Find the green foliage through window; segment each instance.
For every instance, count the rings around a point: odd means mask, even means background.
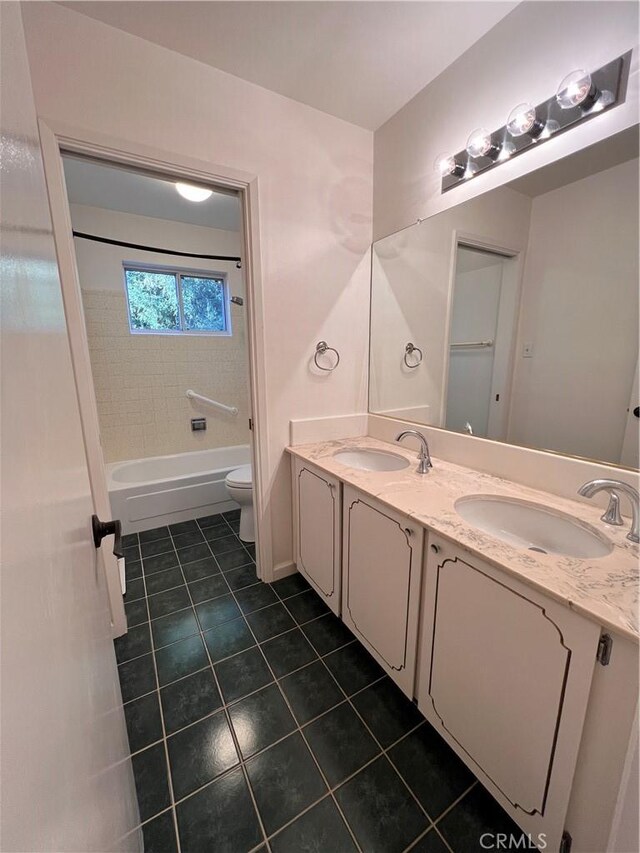
[[[180,332],[221,333],[228,332],[225,286],[224,279],[163,270],[159,271],[151,269],[125,268],[125,276],[130,326],[131,332]]]

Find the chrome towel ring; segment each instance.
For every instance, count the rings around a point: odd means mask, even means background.
[[[421,349],[417,347],[412,343],[408,342],[405,347],[404,360],[405,365],[410,369],[414,369],[418,367],[422,362],[423,358],[423,354]],[[408,356],[418,352],[417,360],[414,364],[408,362]]]
[[[331,347],[324,341],[321,341],[317,343],[314,355],[314,362],[318,369],[328,372],[334,371],[340,362],[340,356],[338,352],[335,348]],[[319,356],[323,355],[328,352],[333,352],[336,358],[334,366],[329,367],[325,367],[320,364],[318,360]]]

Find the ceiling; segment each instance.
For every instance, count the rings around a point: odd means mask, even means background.
[[[343,0],[336,2],[261,0],[206,0],[129,0],[125,2],[79,0],[61,5],[365,128],[374,131],[519,4],[515,2],[416,0]]]
[[[206,201],[195,203],[182,198],[177,192],[173,181],[167,181],[140,173],[64,155],[63,162],[68,196],[71,204],[79,204],[139,215],[213,228],[236,231],[240,229],[240,203],[236,194],[215,192]]]

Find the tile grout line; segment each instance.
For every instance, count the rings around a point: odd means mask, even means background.
[[[340,805],[334,795],[326,777],[315,755],[308,742],[303,730],[298,723],[292,708],[291,707],[289,701],[281,687],[273,669],[265,654],[261,647],[261,644],[256,635],[251,625],[247,619],[243,611],[235,594],[235,591],[230,589],[231,594],[242,615],[245,619],[251,633],[256,641],[256,646],[259,650],[272,676],[275,683],[278,687],[279,691],[289,710],[296,725],[296,729],[303,739],[305,744],[315,763],[334,803],[347,827],[349,832],[352,836],[358,850],[361,851],[361,848],[349,823],[346,818]],[[434,822],[417,798],[386,753],[387,752],[382,746],[369,727],[350,701],[350,698],[342,688],[339,683],[336,682],[352,709],[356,714],[372,737],[380,749],[382,754],[386,757],[389,763],[409,793],[428,820],[430,825]],[[301,630],[300,625],[294,615],[289,609],[286,603],[288,599],[282,600],[277,596],[279,602],[284,605],[285,608],[294,623],[295,627]],[[327,671],[333,680],[336,681],[331,671],[321,657],[317,653],[314,647],[309,641],[303,631],[303,636],[314,652],[319,660],[321,660]],[[369,764],[366,764],[352,775],[356,775]],[[209,542],[207,542],[213,556],[215,556]],[[338,787],[346,783],[347,780],[342,780]],[[381,755],[377,755],[370,763],[379,758]],[[267,642],[273,638],[270,637],[262,642]],[[243,763],[242,753],[239,753],[239,754]],[[318,618],[328,614],[321,614]],[[262,610],[267,608],[260,608],[257,610]],[[294,733],[290,732],[288,736]],[[255,613],[259,611],[251,611]],[[370,683],[367,687],[371,686]],[[291,596],[292,598],[297,596]],[[306,622],[301,624],[307,624]],[[277,636],[283,636],[281,634]],[[272,747],[275,744],[271,744]],[[281,827],[278,831],[282,829]]]
[[[338,688],[342,691],[350,706],[380,749],[382,754],[387,760],[407,790],[431,825],[435,822],[422,805],[406,781],[400,773],[391,759],[387,754],[388,750],[390,750],[395,743],[385,749],[372,730],[352,702],[350,697],[337,681],[335,678]],[[320,659],[332,678],[333,674],[322,658]],[[369,763],[373,763],[373,760],[376,760],[381,756],[379,755]],[[357,772],[359,772],[369,765],[365,765]],[[345,784],[344,780],[341,784]],[[414,728],[418,728],[422,723],[420,725]]]
[[[262,841],[256,847],[260,847],[263,841],[268,851],[272,850],[268,842],[266,830],[263,823],[262,817],[258,809],[245,766],[239,744],[228,709],[222,689],[206,643],[204,637],[204,632],[196,609],[184,573],[180,563],[180,569],[185,581],[189,597],[192,602],[193,610],[196,620],[200,630],[199,634],[207,656],[219,696],[222,702],[222,708],[228,728],[232,738],[245,784],[250,795],[254,809],[262,835]],[[179,834],[177,824],[177,810],[176,812],[176,830],[179,844]],[[231,591],[228,583],[225,577],[225,582]],[[170,763],[168,769],[171,774]],[[215,780],[209,780],[209,784]],[[215,557],[212,550],[211,555]],[[209,542],[206,542],[210,549]],[[229,771],[236,768],[229,768]],[[192,795],[197,792],[191,792]],[[171,532],[169,528],[170,536]]]
[[[161,690],[176,683],[202,671],[210,665],[208,663],[207,665],[199,669],[164,684],[160,686]],[[253,645],[247,648],[246,648],[220,659],[216,661],[211,665],[215,666],[220,663],[225,662],[233,658],[238,656],[251,649],[255,648],[257,646]],[[346,643],[332,650],[324,655],[320,655],[314,647],[314,651],[315,651],[319,658],[326,657],[343,648],[356,642],[356,637]],[[203,632],[198,632],[204,635],[210,631],[214,631],[219,627],[229,624],[230,621],[234,621],[237,619],[242,619],[247,622],[243,615],[239,617],[235,617],[234,620],[229,620],[211,629],[207,629]],[[157,651],[163,651],[185,640],[190,639],[198,634],[193,634],[180,640],[175,641],[167,646],[160,647]],[[129,704],[147,696],[156,691],[152,690],[146,693],[142,694],[124,702],[123,701],[123,705]],[[284,676],[280,678],[284,678],[296,673],[305,668],[315,661],[304,664],[288,673]],[[131,659],[118,664],[119,667],[123,665],[151,654],[151,652],[148,652],[143,655]],[[247,698],[247,696],[253,695],[260,690],[264,688],[260,687],[245,696],[240,698]],[[275,639],[279,637],[283,636],[284,633],[288,633],[288,631],[277,635],[269,639]],[[361,692],[367,688],[365,687],[355,692],[353,695],[357,695]],[[374,681],[371,684],[375,683],[380,680],[384,677],[384,675]],[[287,629],[290,631],[296,630],[295,629]],[[305,625],[310,623],[304,623]],[[320,618],[325,618],[323,617],[317,617]],[[234,702],[237,700],[233,700]],[[206,640],[205,643],[206,646]]]
[[[333,793],[325,775],[299,724],[287,697],[278,680],[273,669],[259,643],[251,625],[247,619],[247,624],[257,644],[259,650],[271,674],[279,692],[286,705],[296,727],[288,736],[297,731],[302,738],[307,750],[315,764],[325,786],[348,831],[351,836],[358,852],[362,853],[362,849],[354,833]],[[315,649],[305,636],[305,640],[316,655],[317,659],[321,660]],[[285,608],[299,629],[297,622],[285,604]],[[268,840],[285,827],[280,827],[276,832],[268,836],[267,842],[269,848]],[[237,599],[234,594],[234,599],[239,607]],[[300,813],[294,819],[300,817]]]
[[[160,685],[155,652],[155,644],[150,621],[149,623],[149,633],[150,639],[152,660],[157,688],[157,698],[163,735],[163,747],[172,812],[172,818],[177,847],[177,853],[181,853],[181,847],[178,829],[177,818],[177,814],[175,808],[175,798],[169,758],[166,730],[160,690]],[[148,598],[146,586],[146,578],[144,572],[144,564],[142,564],[143,574],[143,582],[148,609]]]
[[[277,600],[269,604],[251,611],[245,614],[239,606],[240,612],[240,616],[235,616],[217,624],[209,628],[200,629],[192,634],[186,636],[165,645],[158,647],[158,651],[168,648],[193,636],[195,636],[199,633],[206,633],[215,630],[223,625],[240,618],[246,618],[246,617],[267,609],[279,603],[283,604],[290,599],[298,596],[294,595],[295,596],[290,596],[286,599],[277,598]],[[195,609],[196,616],[198,615],[196,608],[201,605],[214,601],[229,594],[230,593],[222,593],[222,595],[209,599],[205,599],[204,601],[189,605],[187,607],[179,608],[161,616],[155,617],[137,625],[127,626],[132,628],[147,624],[151,625],[151,622],[157,621],[160,619],[175,615],[175,614],[191,608]],[[296,629],[297,628],[302,630],[302,627],[323,618],[328,615],[324,613],[302,623],[297,623],[294,617],[292,617],[294,624],[294,628],[288,628],[280,633],[268,638],[264,641],[259,642],[268,642],[268,641],[282,636],[287,633]],[[150,653],[146,652],[127,659],[120,662],[117,666],[136,660]],[[258,580],[258,583],[239,588],[237,591],[240,592],[243,590],[248,589],[252,586],[256,586],[260,583],[265,583]],[[227,657],[216,662],[219,663],[225,660],[242,653],[245,649],[228,656]],[[348,645],[358,640],[354,635],[353,639],[343,645]],[[189,586],[187,582],[186,584],[182,584],[172,589],[177,589],[184,585]],[[330,654],[338,650],[336,649],[326,654]],[[179,566],[174,568],[181,568]],[[307,593],[309,590],[305,590]],[[309,642],[308,637],[307,640]]]
[[[421,721],[390,744],[385,749],[382,745],[371,729],[353,704],[352,699],[386,677],[386,673],[383,672],[379,678],[371,682],[349,696],[337,681],[326,663],[324,659],[325,658],[356,641],[356,637],[336,649],[334,649],[322,656],[309,640],[304,631],[301,630],[302,626],[318,620],[328,615],[324,613],[305,622],[299,624],[287,605],[287,600],[292,599],[309,591],[304,590],[286,598],[282,598],[276,592],[277,600],[266,606],[255,611],[251,611],[251,613],[266,609],[266,607],[272,606],[277,603],[283,604],[287,612],[292,618],[294,623],[294,627],[259,642],[257,637],[246,617],[251,614],[245,614],[239,604],[238,598],[235,593],[239,592],[243,589],[247,589],[255,584],[250,584],[237,590],[233,590],[226,579],[225,573],[220,570],[230,591],[229,593],[240,610],[240,615],[234,618],[243,619],[255,641],[256,645],[249,648],[258,648],[263,659],[273,678],[273,682],[269,685],[263,685],[251,693],[233,700],[231,703],[227,703],[220,687],[215,669],[215,665],[212,660],[206,643],[204,643],[205,649],[209,662],[209,666],[197,671],[202,671],[210,667],[213,672],[215,681],[221,698],[223,703],[222,708],[224,710],[226,719],[233,737],[245,781],[248,787],[263,835],[264,840],[270,850],[269,840],[278,835],[302,816],[313,808],[320,802],[326,799],[330,798],[336,807],[356,845],[358,850],[361,849],[359,844],[348,821],[334,795],[334,792],[346,784],[368,766],[376,761],[384,755],[387,760],[391,765],[394,771],[418,806],[420,810],[426,817],[429,823],[425,830],[406,847],[404,851],[409,851],[414,847],[431,831],[435,831],[438,836],[444,843],[447,849],[451,849],[435,824],[447,815],[477,783],[477,780],[468,788],[435,819],[431,818],[429,814],[419,801],[400,772],[389,757],[387,753],[403,740],[425,724],[425,720]],[[317,661],[321,661],[324,668],[329,675],[332,681],[336,683],[340,692],[344,698],[339,701],[329,709],[304,723],[305,727],[310,725],[321,717],[332,712],[336,708],[346,704],[350,704],[349,705],[370,735],[380,751],[378,754],[336,785],[331,787],[313,751],[310,747],[302,727],[299,723],[287,698],[281,686],[280,682],[289,676],[307,667],[314,665]],[[279,743],[285,740],[296,732],[300,734],[322,778],[327,790],[320,798],[312,803],[296,815],[289,821],[270,835],[267,834],[254,796],[245,766],[246,762],[257,757]],[[293,730],[286,735],[253,754],[246,759],[242,756],[230,716],[228,712],[228,708],[238,704],[253,695],[274,684],[277,686],[280,693],[292,717],[295,726]],[[282,636],[287,633],[296,629],[300,630],[316,655],[315,659],[304,664],[303,666],[277,677],[262,648],[262,644]],[[184,801],[234,770],[237,770],[238,764],[224,773],[209,781],[199,788],[191,792],[176,802],[173,794],[172,781],[170,776],[172,803],[170,807],[148,819],[145,824],[171,808],[174,813],[174,824],[177,830],[176,805]],[[179,568],[189,595],[199,628],[198,634],[203,642],[206,631],[202,629],[197,611],[196,606],[191,595],[191,591],[184,575],[183,565],[180,561],[174,544],[174,550],[178,559]],[[213,712],[186,726],[172,733],[172,735],[176,733],[192,726],[220,711],[219,707]],[[168,751],[166,745],[166,741],[167,737],[163,719],[163,729],[168,772],[170,775],[170,764],[168,760]],[[160,690],[159,681],[155,664],[155,646],[152,639],[152,653],[154,656],[154,669],[156,672],[156,681],[158,685],[158,695],[160,698]],[[239,652],[221,659],[216,664],[249,651],[245,649]],[[189,673],[189,674],[173,681],[162,687],[166,687],[183,679],[189,677],[196,673]],[[216,557],[211,548],[211,544],[208,539],[204,544],[208,546],[212,556],[218,565]],[[232,534],[236,535],[226,519],[224,519]],[[143,571],[142,577],[146,593],[146,579]],[[154,744],[148,744],[144,749],[148,748],[159,743],[157,740]],[[217,625],[205,630],[214,630],[220,626]],[[151,634],[151,621],[154,621],[149,618],[149,629]],[[208,599],[203,602],[198,602],[200,604],[216,599]],[[170,530],[169,535],[173,543],[173,537]],[[234,620],[226,620],[226,623],[219,623],[222,625]],[[137,750],[137,754],[144,750]],[[144,596],[147,600],[148,607],[148,596]],[[162,714],[162,705],[160,701],[161,711]],[[255,848],[256,849],[260,848],[260,844]],[[250,557],[249,551],[245,548]]]

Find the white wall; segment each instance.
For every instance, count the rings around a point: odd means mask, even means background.
[[[374,247],[371,325],[371,410],[377,412],[396,412],[395,416],[410,419],[426,412],[425,422],[435,425],[443,423],[446,373],[448,358],[448,329],[456,241],[463,238],[487,242],[495,248],[523,252],[527,243],[531,199],[506,187],[485,198],[479,198],[450,212],[428,220],[377,242]],[[411,341],[423,350],[423,363],[416,369],[406,369],[402,359],[406,342]]]
[[[533,199],[530,232],[525,266],[508,440],[515,443],[619,463],[630,397],[638,355],[638,162],[637,158]],[[524,342],[534,345],[532,358],[522,358]]]
[[[374,240],[499,186],[638,123],[638,5],[633,2],[577,2],[523,2],[376,132],[374,138]],[[631,49],[633,53],[626,101],[615,108],[443,195],[432,162],[441,151],[462,149],[471,130],[477,126],[500,127],[513,106],[525,100],[540,102],[551,96],[566,73],[576,68],[594,69]],[[460,435],[427,427],[422,430],[429,438],[435,455],[559,494],[575,497],[576,489],[590,477],[611,476],[637,485],[638,475],[615,468]],[[372,416],[368,420],[370,434],[390,440],[403,423]]]
[[[157,254],[75,238],[75,246],[105,461],[109,462],[249,443],[249,402],[245,324],[246,308],[230,304],[232,336],[176,335],[132,335],[129,328],[123,272],[123,261],[225,274],[231,295],[244,296],[244,278],[235,263]],[[82,205],[70,205],[73,229],[86,233],[179,251],[237,256],[242,252],[239,232],[220,230]],[[237,417],[192,404],[185,396],[187,388],[240,409]],[[192,432],[190,418],[206,416],[207,431]]]
[[[271,477],[269,502],[272,510],[275,563],[289,563],[292,554],[289,466],[283,455],[290,419],[361,411],[366,408],[369,262],[372,209],[372,133],[53,4],[25,3],[22,7],[38,114],[80,128],[129,141],[232,167],[259,176],[260,231],[265,298],[264,314]],[[319,377],[308,369],[316,342],[323,339],[341,351],[340,370]]]
[[[464,149],[469,132],[480,125],[493,129],[503,125],[510,110],[521,101],[540,102],[553,95],[561,79],[574,68],[595,69],[638,45],[638,5],[634,2],[587,2],[523,2],[423,90],[375,133],[374,208],[374,235],[376,239],[504,183],[635,124],[638,120],[638,64],[635,50],[626,102],[614,109],[441,196],[440,181],[433,168],[434,158],[443,151],[455,152]]]

